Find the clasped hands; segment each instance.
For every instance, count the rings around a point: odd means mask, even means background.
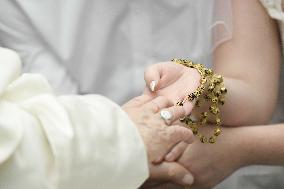
[[[177,120],[182,117],[189,114],[193,108],[193,104],[191,102],[187,102],[182,106],[174,106],[175,103],[184,99],[189,92],[193,92],[199,85],[200,76],[198,72],[194,69],[187,68],[181,65],[165,62],[148,67],[145,72],[145,79],[147,86],[143,95],[135,98],[126,103],[122,108],[125,110],[136,125],[146,147],[148,155],[148,161],[150,174],[150,178],[141,188],[151,188],[157,183],[169,181],[176,183],[182,186],[190,186],[194,181],[193,176],[184,166],[176,162],[185,151],[189,144],[193,142],[193,135],[191,130],[178,124]],[[162,119],[160,113],[161,109],[169,114],[169,119]]]
[[[126,103],[123,107],[137,127],[144,142],[147,150],[150,175],[149,179],[141,186],[141,189],[182,189],[189,185],[191,189],[206,189],[211,188],[220,182],[239,168],[245,165],[245,161],[242,161],[238,150],[238,145],[232,142],[228,144],[235,135],[236,130],[232,128],[223,128],[223,135],[219,138],[217,144],[203,144],[198,141],[193,143],[194,138],[190,129],[184,127],[178,120],[179,118],[189,114],[193,108],[192,102],[186,102],[183,107],[174,106],[175,103],[184,99],[188,94],[194,92],[199,85],[200,76],[197,70],[169,62],[165,62],[152,65],[145,70],[145,77],[146,87],[143,95],[135,98]],[[172,114],[171,119],[166,121],[161,118],[160,113],[161,110],[166,110]],[[204,127],[203,133],[207,134],[212,132],[210,127]]]

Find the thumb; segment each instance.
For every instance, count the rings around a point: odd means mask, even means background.
[[[161,162],[163,163],[156,165],[152,165],[154,166],[150,167],[150,179],[156,180],[167,181],[171,181],[178,184],[185,186],[189,186],[193,184],[194,180],[194,178],[192,174],[186,169],[182,166],[176,162]]]
[[[187,101],[183,104],[184,112],[185,110],[185,115],[189,115],[192,111],[194,107],[194,103],[190,102],[191,101]]]
[[[178,125],[175,125],[167,127],[168,141],[169,145],[172,147],[180,142],[184,142],[188,144],[190,144],[194,142],[194,136],[191,130],[185,127]]]
[[[144,73],[144,79],[146,83],[146,86],[153,92],[158,90],[158,87],[160,79],[162,76],[162,68],[161,64],[155,64],[146,68],[146,69]]]

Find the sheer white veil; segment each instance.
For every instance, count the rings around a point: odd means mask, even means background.
[[[213,0],[215,1],[213,10],[212,23],[211,27],[212,35],[212,48],[213,50],[219,45],[225,41],[231,39],[232,35],[232,29],[233,25],[232,20],[232,1],[230,0]]]

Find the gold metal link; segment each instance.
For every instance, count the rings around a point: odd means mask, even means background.
[[[202,102],[206,102],[213,103],[209,107],[208,112],[202,112],[197,120],[194,119],[189,115],[179,120],[186,124],[188,128],[192,130],[194,135],[198,136],[202,143],[209,143],[213,144],[217,141],[217,137],[221,134],[221,125],[220,110],[218,105],[224,105],[225,101],[225,97],[227,90],[224,85],[223,77],[214,73],[211,69],[206,68],[201,64],[194,64],[191,60],[179,59],[172,59],[172,62],[183,65],[187,67],[196,69],[201,76],[200,83],[199,87],[193,92],[188,95],[186,100],[193,102],[195,101],[195,105],[194,109],[202,106]],[[199,132],[199,128],[207,124],[208,120],[209,113],[215,117],[215,125],[214,134],[209,137],[204,136]],[[181,101],[176,104],[182,107],[185,101]]]

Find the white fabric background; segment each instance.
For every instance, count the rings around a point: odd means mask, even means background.
[[[176,57],[189,58],[210,65],[210,55],[214,45],[230,36],[230,0],[218,0],[214,1],[200,0],[181,0],[177,1],[167,0],[122,0],[118,1],[110,0],[50,0],[46,1],[30,0],[26,1],[16,0],[1,0],[0,5],[0,45],[16,50],[22,56],[25,72],[39,72],[44,74],[59,93],[98,93],[108,97],[121,104],[128,99],[141,93],[144,87],[143,74],[145,66],[161,61],[166,61]],[[214,37],[210,34],[214,32]]]
[[[23,0],[0,0],[0,45],[16,50],[20,54],[24,64],[24,71],[40,73],[46,76],[58,94],[82,93],[98,93],[108,97],[120,104],[128,99],[141,93],[144,85],[143,74],[145,66],[161,61],[169,60],[174,57],[190,58],[211,67],[211,54],[213,49],[223,41],[230,38],[232,26],[231,19],[231,0],[180,0],[176,1],[170,0],[122,0],[118,1],[110,0]],[[223,188],[256,188],[278,188],[281,176],[281,168],[271,168],[265,169],[261,167],[253,171],[247,170],[234,174],[242,177],[232,177],[218,187]],[[266,180],[258,175],[265,175]]]
[[[137,188],[145,181],[149,174],[147,156],[144,144],[135,126],[122,109],[111,101],[101,96],[95,95],[75,95],[55,96],[50,86],[44,77],[38,74],[21,74],[21,63],[18,55],[10,50],[0,48],[0,189],[17,189],[21,188],[36,189],[76,189],[80,188],[87,189],[99,188],[110,189],[132,189]]]

